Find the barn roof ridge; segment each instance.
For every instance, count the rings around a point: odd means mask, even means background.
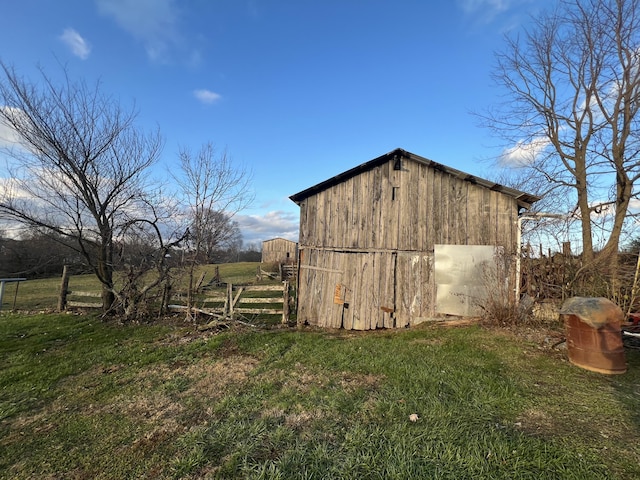
[[[400,148],[396,149],[354,167],[308,188],[288,197],[297,204],[309,197],[339,183],[386,162],[392,159],[398,155],[429,166],[437,170],[442,171],[462,180],[470,182],[515,198],[522,207],[529,208],[531,204],[539,200],[540,197],[509,187],[478,177],[412,153]]]
[[[293,243],[297,243],[296,241],[292,240],[279,236],[278,237],[274,237],[264,240],[263,239],[263,243],[268,241],[279,240],[285,240]]]

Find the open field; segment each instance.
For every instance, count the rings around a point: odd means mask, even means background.
[[[0,318],[0,479],[232,478],[332,479],[345,478],[409,479],[414,478],[557,479],[640,478],[640,353],[636,350],[627,350],[628,373],[607,377],[569,365],[565,352],[545,347],[539,335],[526,336],[472,325],[452,327],[429,325],[403,331],[352,332],[238,327],[220,332],[200,332],[192,325],[165,324],[124,326],[104,323],[91,316],[55,314],[29,316],[5,313]]]

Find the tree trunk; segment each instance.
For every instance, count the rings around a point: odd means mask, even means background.
[[[614,214],[614,220],[612,230],[607,242],[602,252],[603,259],[607,262],[611,283],[612,293],[617,294],[619,290],[618,265],[618,254],[620,238],[623,226],[625,221],[632,192],[632,183],[626,180],[626,175],[618,175],[616,210]]]
[[[588,199],[587,182],[587,173],[584,165],[584,161],[580,161],[576,158],[576,169],[575,173],[576,183],[577,201],[580,212],[582,236],[583,259],[585,264],[591,263],[594,258],[591,222],[591,211]]]
[[[97,266],[97,275],[102,284],[102,308],[105,313],[109,311],[114,307],[115,299],[113,276],[113,255],[110,236],[105,237],[103,234],[102,244],[98,247],[99,250]]]

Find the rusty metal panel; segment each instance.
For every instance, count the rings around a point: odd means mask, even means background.
[[[500,247],[485,245],[435,245],[434,249],[435,257],[436,305],[436,313],[464,316],[478,316],[481,312],[479,305],[487,298],[487,278],[495,278],[497,274],[496,257],[501,251]]]

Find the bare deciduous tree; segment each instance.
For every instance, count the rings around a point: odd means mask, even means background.
[[[599,258],[609,258],[618,251],[622,231],[628,218],[630,201],[637,196],[636,185],[640,176],[640,128],[638,114],[640,107],[640,0],[560,0],[557,8],[536,18],[533,27],[521,36],[507,37],[507,47],[497,57],[496,82],[507,89],[507,101],[486,116],[487,123],[513,147],[504,156],[518,159],[519,166],[533,172],[533,177],[546,179],[546,195],[570,200],[574,204],[568,209],[580,217],[583,257],[586,262],[594,261],[594,212],[610,211],[608,234]]]
[[[194,221],[190,228],[190,232],[196,237],[201,239],[198,260],[204,262],[211,262],[215,255],[222,250],[231,250],[240,248],[242,244],[242,238],[238,224],[229,214],[223,211],[203,211],[203,217],[201,222]]]
[[[163,144],[159,132],[143,133],[134,126],[135,110],[123,110],[118,102],[102,93],[99,83],[92,87],[81,81],[73,81],[65,70],[62,82],[57,83],[42,70],[38,83],[24,79],[12,67],[0,62],[0,122],[14,132],[18,142],[6,150],[12,160],[11,177],[0,190],[0,215],[32,227],[53,232],[69,240],[95,273],[103,288],[102,302],[105,312],[113,307],[116,296],[114,285],[114,234],[147,217],[147,173],[158,157]]]
[[[176,181],[181,190],[181,194],[188,209],[187,215],[190,227],[187,256],[189,281],[187,303],[189,317],[193,305],[194,275],[203,253],[213,251],[232,238],[237,228],[232,219],[236,213],[247,206],[254,199],[249,189],[250,175],[246,170],[234,164],[226,151],[218,154],[213,144],[207,142],[195,155],[189,148],[182,148],[179,154],[181,165],[181,176],[176,176]]]

